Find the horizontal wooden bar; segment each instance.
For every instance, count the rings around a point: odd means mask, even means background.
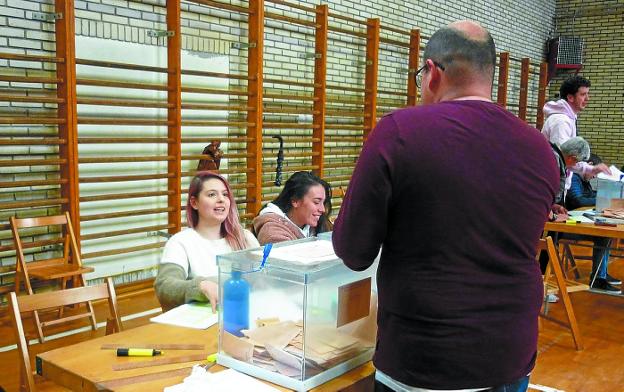
[[[332,31],[362,38],[367,38],[367,36],[366,32],[359,32],[341,28],[334,26],[330,25],[328,28],[329,31]],[[360,45],[364,46],[367,43],[364,42],[360,43],[354,43],[352,44]]]
[[[85,85],[105,87],[133,89],[139,89],[161,91],[167,91],[168,88],[167,85],[150,83],[126,82],[113,81],[109,80],[101,80],[93,79],[79,78],[75,81],[77,85]]]
[[[0,139],[0,145],[62,145],[66,144],[66,140],[58,138],[49,138],[46,137],[42,138],[29,138],[7,139]]]
[[[254,156],[251,154],[246,152],[242,152],[240,153],[231,153],[223,154],[222,159],[244,158],[248,158]],[[191,154],[189,155],[182,155],[181,159],[184,160],[190,160],[209,159],[212,157],[208,155],[198,154]]]
[[[79,183],[90,183],[113,182],[125,182],[138,181],[170,178],[174,177],[174,173],[161,173],[159,174],[137,175],[114,176],[80,177],[79,179]]]
[[[224,105],[216,104],[189,103],[184,103],[180,104],[182,109],[197,110],[212,110],[235,111],[247,111],[252,109],[245,106],[240,105],[236,105],[222,104]]]
[[[364,26],[367,24],[366,20],[362,20],[343,15],[338,14],[330,11],[329,13],[329,17],[342,20],[348,21],[354,23],[360,24]]]
[[[81,240],[86,241],[96,239],[107,238],[124,235],[132,234],[145,233],[162,230],[166,230],[176,226],[173,224],[164,224],[160,225],[156,225],[127,229],[112,231],[100,232],[83,235],[81,235]]]
[[[330,163],[332,162],[325,163],[325,168],[354,168],[356,163],[355,161],[353,162],[342,162]]]
[[[86,215],[80,215],[80,221],[83,222],[88,221],[110,219],[126,217],[167,213],[175,209],[172,207],[167,207],[165,208],[158,208],[138,210],[124,211],[120,211],[109,213],[105,213]]]
[[[110,106],[133,107],[156,108],[167,108],[174,106],[169,104],[165,101],[143,100],[112,99],[99,98],[87,97],[78,97],[76,103],[86,105]]]
[[[407,96],[409,95],[405,92],[401,91],[383,90],[378,90],[378,94],[392,95],[397,96]],[[379,102],[382,103],[384,102]],[[405,104],[404,102],[403,105]]]
[[[54,125],[65,124],[66,120],[62,118],[46,117],[26,116],[28,117],[0,117],[0,124],[19,124],[26,125],[24,124],[33,125]]]
[[[174,156],[109,156],[107,157],[83,157],[78,159],[78,163],[82,164],[103,163],[116,163],[139,162],[146,162],[169,161],[176,159]]]
[[[311,96],[296,95],[290,94],[281,94],[269,93],[265,93],[263,98],[272,99],[297,100],[306,101],[313,101],[317,100],[315,97]]]
[[[68,198],[57,198],[55,199],[34,200],[22,201],[16,201],[0,203],[0,210],[10,210],[22,208],[34,207],[38,207],[68,204]]]
[[[364,124],[326,124],[325,129],[332,130],[360,130],[364,129]]]
[[[338,90],[355,92],[359,92],[363,93],[365,92],[365,88],[350,87],[338,85],[333,85],[329,84],[325,87],[328,89],[333,90]]]
[[[34,96],[16,95],[12,95],[0,94],[0,102],[17,102],[40,103],[50,103],[55,104],[63,103],[66,101],[62,98],[43,96]]]
[[[408,48],[409,50],[410,46],[409,42],[404,42],[392,39],[381,37],[380,38],[380,42],[383,43],[390,44],[395,46],[407,48]]]
[[[272,108],[274,107],[268,108],[266,107],[262,110],[266,113],[290,114],[313,114],[313,112],[312,108],[307,109],[291,108]]]
[[[324,138],[326,142],[358,142],[362,143],[364,140],[363,136],[334,136],[328,135]]]
[[[83,65],[100,67],[122,69],[143,71],[147,71],[161,73],[166,73],[168,72],[166,67],[160,67],[148,66],[137,64],[124,63],[107,61],[97,60],[92,60],[76,58],[76,65]]]
[[[282,135],[282,140],[286,143],[308,143],[319,142],[320,138],[307,137],[298,135],[292,136],[286,136]],[[280,143],[274,137],[270,136],[263,136],[263,146],[267,144],[275,144]]]
[[[0,160],[0,167],[8,167],[29,166],[57,165],[68,163],[66,159],[61,159],[55,158],[53,159],[28,159],[4,160]]]
[[[211,136],[199,137],[182,137],[181,140],[184,143],[205,143],[213,141],[213,140],[217,140],[223,143],[240,143],[251,142],[256,139],[251,137],[241,136],[236,137],[232,137],[216,135],[209,135]]]
[[[249,9],[244,7],[215,1],[209,0],[188,0],[200,4],[211,6],[211,7],[233,11],[245,14],[249,14],[250,13]]]
[[[264,78],[262,83],[271,83],[275,84],[292,85],[306,87],[311,87],[311,88],[315,87],[313,83],[306,82],[302,82],[291,80],[276,79],[268,78]]]
[[[78,144],[103,144],[126,143],[138,143],[142,144],[149,143],[166,143],[173,142],[173,140],[165,137],[78,137]]]
[[[230,89],[226,90],[220,89],[207,88],[199,87],[186,87],[182,86],[181,91],[184,93],[193,93],[210,94],[223,95],[246,96],[252,95],[247,91],[238,90]]]
[[[307,123],[278,122],[263,122],[263,129],[315,129],[319,127],[311,123]]]
[[[149,125],[160,126],[173,125],[173,121],[169,121],[165,119],[141,118],[107,118],[85,117],[80,117],[80,115],[77,119],[78,124],[103,125]]]
[[[380,26],[381,30],[386,30],[399,34],[404,35],[408,38],[411,34],[411,32],[407,30],[405,30],[398,28],[386,25],[381,24]]]
[[[325,176],[323,179],[331,183],[331,182],[346,181],[350,181],[350,180],[352,176],[350,175],[344,175],[340,176]]]
[[[309,21],[297,18],[279,14],[273,12],[265,11],[265,18],[282,21],[290,23],[315,28],[317,24],[313,21]]]
[[[0,53],[0,59],[12,60],[31,61],[42,62],[59,63],[63,63],[65,62],[64,58],[58,57],[47,56],[35,55],[19,54],[9,53]]]
[[[225,78],[229,79],[248,80],[249,78],[248,76],[235,74],[223,73],[205,71],[191,70],[183,70],[180,72],[184,75],[203,76],[208,77]]]
[[[83,196],[79,198],[79,202],[91,202],[96,201],[115,200],[135,198],[152,197],[161,196],[165,196],[173,193],[173,191],[152,191],[150,192],[138,192],[111,194],[107,194],[88,196]]]
[[[241,128],[252,127],[256,124],[247,122],[237,121],[218,121],[196,120],[182,120],[181,123],[182,126],[191,126],[214,127],[237,127]]]
[[[57,185],[66,184],[68,180],[64,179],[51,179],[47,180],[36,180],[14,181],[10,181],[0,182],[0,188],[3,189],[8,188],[29,187],[34,186]]]
[[[167,243],[164,241],[162,242],[158,242],[156,243],[123,248],[119,249],[113,249],[101,251],[86,253],[82,254],[82,259],[88,259],[116,255],[131,253],[141,251],[160,248],[164,246]]]
[[[59,237],[59,238],[40,240],[37,241],[23,242],[21,246],[25,249],[39,248],[40,247],[61,244],[64,242],[64,238]],[[15,250],[14,244],[8,244],[0,247],[0,252],[3,252]],[[15,269],[15,266],[9,266],[10,269]],[[7,229],[11,228],[7,223]],[[5,228],[0,228],[3,229]]]
[[[0,81],[12,82],[27,83],[37,83],[52,84],[63,83],[63,78],[49,77],[23,76],[7,75],[0,75]]]
[[[214,171],[220,174],[241,174],[252,173],[256,170],[252,168],[241,167],[237,168],[233,168],[221,169]],[[195,169],[194,171],[190,171],[182,172],[181,175],[183,177],[190,177],[194,176],[197,172]],[[186,188],[182,191],[186,192]]]
[[[282,0],[265,0],[265,3],[270,3],[282,5],[308,12],[312,13],[316,13],[316,8],[312,7],[305,6],[300,4],[293,3]]]

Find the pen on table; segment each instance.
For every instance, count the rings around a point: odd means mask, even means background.
[[[160,355],[165,353],[160,350],[153,349],[131,348],[118,348],[116,352],[116,356],[155,356]]]

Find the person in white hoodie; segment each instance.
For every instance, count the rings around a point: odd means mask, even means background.
[[[590,80],[578,75],[569,78],[563,82],[560,88],[560,100],[552,101],[546,103],[543,109],[546,120],[542,128],[542,132],[550,142],[556,144],[559,148],[565,141],[577,136],[577,131],[576,122],[578,114],[587,106],[590,98],[589,91],[591,84]]]
[[[272,202],[267,204],[253,221],[253,228],[260,244],[273,243],[309,237],[329,230],[328,216],[331,210],[331,189],[328,183],[308,171],[296,172],[288,179],[278,197]]]
[[[591,84],[589,80],[579,75],[574,75],[565,80],[560,87],[560,99],[555,101],[550,101],[545,104],[543,110],[546,119],[542,128],[542,134],[548,139],[550,143],[559,147],[568,140],[577,136],[577,128],[576,123],[578,114],[588,106],[590,96],[589,91]],[[576,172],[586,178],[591,178],[601,172],[611,174],[609,168],[604,164],[592,165],[585,162],[578,162],[570,171],[566,180],[565,191],[569,189],[571,184],[572,172]]]

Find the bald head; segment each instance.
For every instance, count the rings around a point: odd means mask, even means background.
[[[443,65],[446,73],[450,80],[459,85],[466,83],[486,81],[492,85],[496,60],[495,45],[493,39],[487,30],[477,23],[472,21],[456,21],[435,32],[427,43],[424,54],[425,59],[431,59]]]

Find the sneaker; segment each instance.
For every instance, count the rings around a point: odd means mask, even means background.
[[[606,280],[609,284],[614,285],[621,285],[622,283],[622,281],[618,279],[611,276],[612,275],[607,274],[606,276]]]
[[[556,303],[560,300],[559,299],[555,294],[548,294],[546,297],[546,302],[551,303]]]
[[[608,292],[606,293],[613,294],[621,294],[621,290],[618,288],[610,284],[606,279],[602,278],[597,278],[591,287],[592,290],[601,291]]]

